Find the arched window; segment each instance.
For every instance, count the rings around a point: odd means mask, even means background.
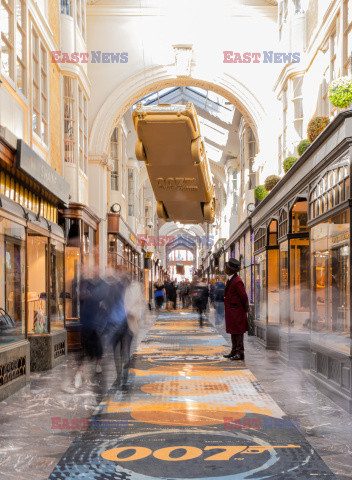
[[[265,227],[260,227],[256,232],[254,236],[254,250],[257,251],[266,246],[266,231]]]

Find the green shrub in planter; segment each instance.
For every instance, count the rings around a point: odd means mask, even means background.
[[[329,100],[331,104],[338,108],[347,108],[352,102],[352,79],[348,77],[340,77],[332,82],[329,87],[328,94]]]
[[[297,148],[298,153],[301,157],[305,151],[311,144],[311,143],[308,139],[304,139],[303,141],[302,139]]]
[[[268,192],[270,192],[280,180],[280,177],[279,177],[275,175],[270,175],[272,176],[267,177],[264,184],[265,188]]]
[[[308,125],[307,132],[308,138],[311,143],[315,140],[326,127],[330,122],[329,117],[315,117],[310,121]]]
[[[262,200],[268,195],[268,191],[265,189],[264,185],[260,185],[256,187],[255,186],[254,192],[255,198],[258,200]]]
[[[297,158],[295,157],[288,157],[284,160],[283,165],[283,167],[286,174],[297,160]]]

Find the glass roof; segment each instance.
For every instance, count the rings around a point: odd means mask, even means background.
[[[151,105],[158,105],[159,103],[184,104],[188,102],[192,102],[197,110],[201,133],[205,140],[206,148],[209,159],[217,163],[221,161],[224,150],[228,142],[230,130],[232,127],[235,111],[235,106],[230,103],[227,99],[216,93],[199,87],[189,86],[184,87],[171,87],[165,88],[147,95],[141,99],[132,106],[131,111],[135,109],[138,103],[148,106]]]

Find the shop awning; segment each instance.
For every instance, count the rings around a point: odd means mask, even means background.
[[[25,213],[25,209],[19,204],[1,194],[0,195],[0,208],[5,211],[19,218],[24,219],[26,218]]]

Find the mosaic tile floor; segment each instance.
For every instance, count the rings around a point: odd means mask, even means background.
[[[244,363],[227,361],[221,356],[227,349],[226,342],[209,323],[200,328],[196,316],[187,312],[162,313],[136,352],[127,385],[122,390],[114,385],[102,403],[97,407],[87,430],[73,442],[50,476],[49,480],[83,479],[100,480],[212,479],[245,480],[294,480],[320,479],[332,480],[336,478],[291,421],[263,389]]]

